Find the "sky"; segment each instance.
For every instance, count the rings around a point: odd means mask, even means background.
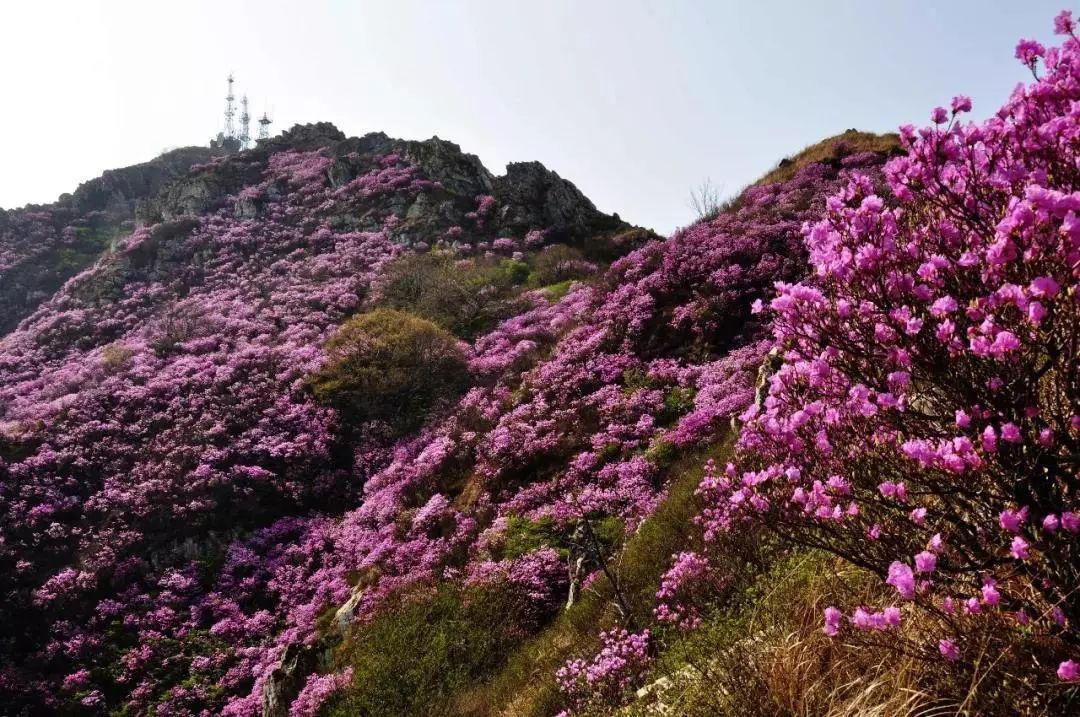
[[[247,92],[254,116],[270,110],[276,132],[298,123],[330,121],[350,136],[378,130],[407,140],[438,136],[455,142],[499,175],[508,162],[538,160],[573,182],[603,210],[665,234],[693,220],[689,191],[706,179],[729,196],[804,146],[849,128],[887,132],[904,123],[926,124],[931,109],[961,92],[974,98],[976,119],[991,114],[1029,73],[1012,56],[1021,36],[1052,42],[1052,19],[1063,2],[970,0],[841,0],[750,2],[743,0],[458,0],[288,0],[3,0],[0,9],[0,208],[47,202],[107,169],[146,161],[167,148],[205,143],[222,128],[227,73],[236,73],[238,94]]]

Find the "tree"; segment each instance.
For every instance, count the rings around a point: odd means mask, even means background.
[[[689,203],[699,220],[706,220],[714,218],[719,213],[721,206],[721,189],[713,185],[710,178],[706,178],[696,187],[691,189]]]

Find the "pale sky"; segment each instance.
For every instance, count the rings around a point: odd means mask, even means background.
[[[0,207],[50,201],[104,170],[148,160],[165,148],[204,143],[221,128],[227,72],[236,73],[238,93],[248,93],[254,115],[272,109],[276,131],[298,122],[331,121],[350,136],[377,130],[410,140],[437,136],[456,142],[498,174],[509,161],[538,160],[576,184],[603,210],[665,233],[691,220],[689,189],[707,177],[730,195],[797,149],[850,127],[885,132],[905,122],[926,123],[930,110],[960,92],[973,97],[976,117],[992,113],[1027,72],[1011,56],[1020,36],[1052,41],[1052,19],[1063,3],[1037,0],[836,0],[773,2],[738,0],[481,0],[449,2],[410,0],[182,0],[0,0]]]

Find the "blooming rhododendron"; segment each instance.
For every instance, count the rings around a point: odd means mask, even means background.
[[[1068,13],[1054,23],[1068,38],[1053,50],[1025,39],[1015,54],[1038,75],[1032,84],[1019,87],[1001,110],[982,124],[962,121],[971,104],[965,97],[933,112],[931,128],[900,128],[907,154],[886,165],[887,192],[858,175],[827,202],[828,216],[805,229],[813,276],[799,283],[781,283],[760,315],[771,319],[781,366],[770,376],[767,399],[745,411],[737,458],[723,482],[707,477],[698,491],[709,501],[700,518],[709,538],[758,520],[798,542],[820,547],[885,576],[885,584],[937,621],[935,605],[948,604],[938,628],[951,631],[1006,610],[1030,616],[1026,627],[1058,646],[1076,643],[1076,554],[1060,528],[1077,527],[1075,478],[1080,450],[1080,388],[1076,380],[1076,336],[1080,334],[1080,198],[1075,137],[1080,135],[1074,110],[1080,99],[1080,48]],[[962,656],[953,637],[928,644],[924,638],[914,649],[955,662]],[[964,622],[957,623],[951,595],[972,595],[972,575],[983,576],[979,594],[962,600]],[[831,494],[818,486],[840,475],[848,492]],[[868,607],[851,612],[853,624],[873,625]],[[1033,691],[1044,677],[1030,672],[1022,680]],[[1044,663],[1048,655],[1037,655],[1028,665]]]
[[[627,691],[643,677],[651,661],[648,651],[650,636],[649,629],[637,634],[615,629],[600,633],[601,650],[590,660],[577,659],[571,660],[558,670],[556,677],[560,688],[571,699],[572,709],[561,714],[570,715],[591,705],[618,705],[625,699]]]

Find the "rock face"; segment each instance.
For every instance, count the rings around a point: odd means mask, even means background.
[[[580,240],[605,232],[630,228],[616,216],[603,215],[573,184],[537,162],[510,164],[504,177],[493,176],[475,155],[464,153],[457,144],[436,137],[423,141],[398,140],[378,132],[355,138],[347,138],[330,123],[297,126],[247,152],[221,159],[208,169],[191,173],[165,185],[159,193],[140,203],[136,214],[140,224],[150,224],[215,210],[240,188],[257,180],[272,153],[318,151],[334,160],[326,172],[332,186],[340,187],[371,170],[377,158],[397,153],[440,187],[385,208],[402,219],[394,238],[403,244],[432,241],[445,226],[459,225],[474,231],[479,228],[493,237],[505,235],[519,236],[534,228],[544,227],[563,240]],[[374,231],[382,226],[381,215],[337,217],[338,226]],[[250,200],[236,201],[233,212],[240,217],[254,217],[259,207]],[[480,197],[491,196],[496,202],[482,218],[474,217]]]
[[[293,643],[286,648],[279,662],[263,686],[262,699],[262,717],[288,717],[290,705],[303,687],[308,675],[315,673],[319,667],[326,649],[325,647],[304,645]]]
[[[211,149],[202,147],[187,147],[169,151],[149,162],[125,168],[106,171],[101,177],[81,184],[67,201],[76,212],[82,214],[91,211],[105,211],[124,220],[133,216],[137,203],[156,194],[167,183],[188,173],[192,166],[208,161],[215,155]],[[66,202],[63,196],[59,203]]]
[[[524,231],[537,226],[554,227],[572,235],[595,232],[599,224],[611,223],[611,229],[619,224],[618,220],[602,215],[589,200],[572,184],[538,162],[525,162],[508,164],[506,175],[494,181],[494,194],[502,206],[502,214],[499,219],[500,225],[509,233]]]

